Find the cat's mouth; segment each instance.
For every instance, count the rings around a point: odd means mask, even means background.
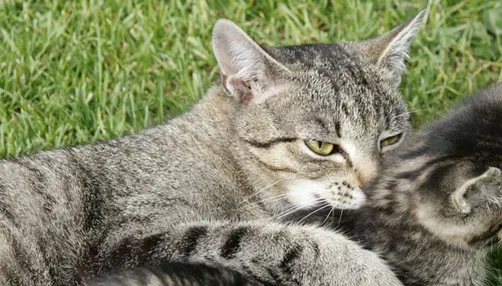
[[[300,209],[308,210],[314,208],[320,207],[340,209],[356,209],[361,207],[366,200],[367,196],[360,187],[355,187],[344,181],[340,183],[334,182],[323,182],[304,179],[298,179],[291,182],[286,186],[288,201]]]
[[[341,210],[346,209],[358,209],[366,202],[367,196],[360,188],[356,188],[348,192],[339,193],[333,192],[327,192],[324,194],[316,194],[314,195],[318,200],[319,203],[315,206],[321,206],[326,205],[332,208]]]

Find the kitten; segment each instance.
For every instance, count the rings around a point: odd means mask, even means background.
[[[502,141],[502,83],[468,99],[444,118],[431,124],[418,134],[405,142],[386,161],[382,176],[368,192],[369,197],[366,205],[358,210],[343,212],[340,223],[335,218],[335,225],[370,249],[382,255],[406,285],[485,285],[488,275],[487,255],[490,249],[500,244],[502,237]]]
[[[398,90],[403,64],[411,39],[423,17],[422,13],[380,38],[354,43],[326,44],[280,47],[261,47],[230,20],[219,20],[214,27],[212,45],[222,73],[222,84],[213,88],[188,112],[164,125],[108,142],[44,152],[25,157],[0,161],[0,285],[74,285],[106,270],[158,264],[162,261],[200,263],[222,266],[273,282],[308,285],[336,284],[342,281],[353,281],[350,285],[399,285],[398,280],[379,257],[339,234],[312,226],[290,226],[279,222],[281,217],[296,209],[335,208],[349,209],[360,207],[366,198],[361,188],[377,174],[381,155],[399,144],[409,128],[407,111]]]

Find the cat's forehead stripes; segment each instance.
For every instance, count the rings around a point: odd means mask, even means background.
[[[315,116],[313,120],[314,123],[313,124],[321,129],[321,133],[322,132],[326,134],[330,133],[330,129],[328,125],[323,118],[319,117],[320,116]],[[338,137],[340,137],[339,135]]]
[[[399,27],[393,32],[371,40],[350,43],[312,44],[278,47],[261,47],[240,29],[226,20],[213,34],[213,49],[223,75],[228,77],[222,83],[228,95],[234,99],[231,111],[231,128],[237,133],[242,147],[238,156],[251,157],[261,162],[245,162],[246,167],[266,181],[280,179],[285,181],[278,188],[288,182],[310,179],[312,188],[306,186],[303,190],[311,203],[319,196],[328,200],[333,206],[353,208],[361,202],[353,197],[351,202],[342,200],[339,195],[345,191],[355,194],[362,191],[359,187],[374,177],[381,162],[381,155],[384,151],[379,141],[388,133],[394,134],[406,132],[410,126],[406,118],[400,119],[394,115],[406,113],[406,107],[399,91],[403,63],[411,40],[424,14],[419,14],[415,18]],[[317,150],[311,141],[318,141],[319,148],[325,145],[328,149]],[[333,183],[346,182],[336,188]],[[306,197],[298,195],[300,201]]]
[[[335,131],[338,137],[340,138],[342,137],[341,128],[340,121],[336,121],[335,124]]]

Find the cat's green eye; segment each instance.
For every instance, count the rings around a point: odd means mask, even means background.
[[[380,144],[381,148],[393,145],[397,143],[401,137],[401,134],[397,134],[399,135],[392,136],[380,141]]]
[[[322,156],[327,156],[337,152],[338,148],[337,149],[338,146],[334,144],[320,141],[312,140],[306,140],[305,143],[307,147],[315,153]]]

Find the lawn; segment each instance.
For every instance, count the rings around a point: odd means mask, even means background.
[[[436,0],[426,1],[355,1],[274,1],[270,0],[250,1],[189,1],[185,0],[105,1],[84,1],[0,0],[0,157],[19,155],[38,150],[102,140],[137,131],[165,120],[182,112],[203,95],[205,90],[218,79],[216,65],[210,46],[211,29],[216,19],[223,17],[232,19],[260,43],[271,45],[299,44],[309,42],[327,42],[363,39],[381,34],[404,21],[426,6],[429,10],[426,21],[411,47],[408,71],[401,86],[402,92],[412,112],[415,128],[439,116],[462,97],[479,88],[502,80],[502,1],[473,0],[457,1]],[[502,269],[502,260],[497,268]]]

